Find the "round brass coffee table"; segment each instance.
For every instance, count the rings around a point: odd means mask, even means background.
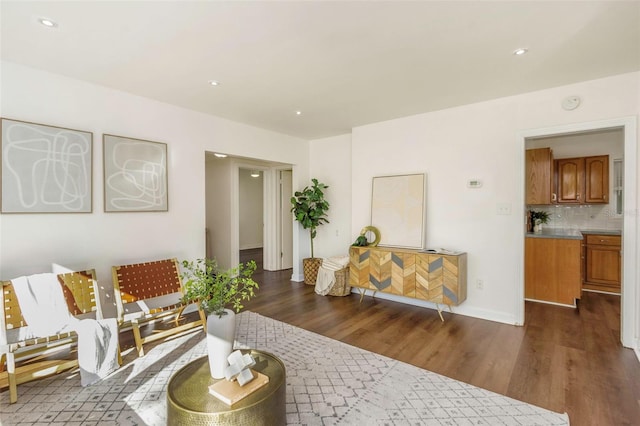
[[[167,425],[286,425],[285,367],[281,360],[271,354],[257,350],[243,350],[242,353],[250,353],[254,358],[257,364],[252,368],[270,377],[268,383],[232,406],[227,405],[209,393],[208,386],[219,381],[211,378],[209,368],[207,355],[188,364],[173,375],[169,381],[167,391]]]

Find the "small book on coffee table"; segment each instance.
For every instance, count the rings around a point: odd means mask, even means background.
[[[240,386],[236,380],[230,381],[223,379],[209,386],[209,392],[218,399],[230,406],[238,402],[264,386],[269,382],[269,377],[261,373],[254,370],[250,370],[255,378],[243,386]]]

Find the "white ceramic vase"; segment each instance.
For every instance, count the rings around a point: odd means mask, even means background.
[[[541,233],[542,231],[542,222],[540,219],[536,219],[535,221],[534,228],[534,232],[537,233]]]
[[[207,316],[207,345],[210,370],[212,378],[220,379],[225,377],[224,371],[228,365],[227,357],[232,353],[235,336],[235,330],[236,326],[235,317],[235,313],[229,309],[225,309],[225,314],[220,317],[214,313]]]

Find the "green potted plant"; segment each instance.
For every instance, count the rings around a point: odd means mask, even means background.
[[[183,273],[181,275],[183,282],[184,293],[181,300],[184,304],[197,303],[207,316],[206,325],[208,354],[211,376],[217,379],[223,378],[225,369],[228,365],[227,358],[232,353],[235,336],[235,314],[244,307],[242,303],[251,299],[259,287],[252,277],[256,269],[256,263],[251,261],[244,264],[240,263],[237,267],[225,270],[219,268],[215,259],[204,258],[193,261],[182,260]]]
[[[183,303],[199,303],[204,312],[208,315],[213,314],[220,316],[226,315],[229,307],[238,312],[243,308],[242,301],[251,300],[259,286],[252,278],[257,266],[255,262],[251,261],[244,264],[240,263],[237,267],[226,270],[219,269],[216,260],[203,258],[192,261],[182,261],[183,272],[181,276],[184,285],[185,291],[182,299]]]
[[[310,235],[311,253],[311,257],[303,259],[304,283],[311,285],[315,285],[318,270],[323,260],[314,257],[314,250],[313,241],[316,236],[316,228],[325,223],[330,223],[326,217],[329,208],[329,204],[324,197],[324,190],[329,187],[314,178],[312,181],[313,186],[307,186],[301,191],[296,191],[291,199],[292,207],[291,211],[293,212],[295,220],[299,222],[304,228],[309,230]]]
[[[545,211],[531,211],[531,221],[533,225],[533,232],[542,232],[542,224],[546,224],[550,218],[550,214]]]

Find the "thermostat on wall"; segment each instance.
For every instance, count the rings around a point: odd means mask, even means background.
[[[482,185],[482,181],[478,179],[470,179],[469,181],[468,179],[467,186],[470,188],[480,188]]]

